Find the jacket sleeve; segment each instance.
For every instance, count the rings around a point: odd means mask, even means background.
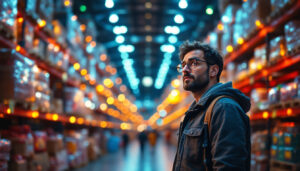
[[[250,133],[249,118],[242,109],[236,102],[231,99],[220,99],[215,105],[213,111],[211,120],[210,135],[212,162],[213,170],[224,171],[229,171],[238,170],[240,171],[245,170],[249,170],[250,146]]]

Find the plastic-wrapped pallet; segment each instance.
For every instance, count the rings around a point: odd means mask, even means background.
[[[286,56],[286,50],[287,52],[286,45],[286,44],[284,36],[279,36],[275,38],[270,41],[270,57],[269,61],[272,63],[273,63]]]
[[[34,79],[34,75],[33,70],[34,62],[18,53],[14,50],[4,49],[0,49],[0,57],[1,55],[0,62],[0,89],[5,90],[0,95],[0,99],[5,100],[13,100],[21,102],[27,101],[28,102],[33,102],[34,98],[34,85],[33,83]]]
[[[17,8],[17,0],[2,0],[0,4],[0,35],[12,40],[14,37],[16,29],[16,24]]]
[[[293,55],[299,52],[300,50],[300,20],[295,20],[287,23],[284,27],[285,32],[286,44],[289,55]]]
[[[35,104],[37,104],[38,109],[42,112],[49,112],[50,110],[50,88],[49,73],[45,71],[40,70],[37,66],[34,67],[35,79],[34,83],[35,91]]]

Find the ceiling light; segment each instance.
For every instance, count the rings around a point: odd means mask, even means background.
[[[174,21],[179,24],[180,24],[184,22],[184,18],[181,14],[177,14],[176,16],[175,14]]]
[[[153,81],[152,77],[148,76],[147,76],[143,77],[143,78],[142,82],[145,87],[151,87],[153,83]]]
[[[175,34],[175,35],[180,33],[180,30],[178,26],[166,26],[164,30],[166,33],[171,34]]]
[[[116,26],[113,28],[113,32],[116,34],[123,34],[127,33],[128,30],[126,26]]]
[[[118,48],[119,52],[122,53],[130,53],[134,51],[135,49],[136,48],[132,45],[120,45]]]
[[[146,19],[151,19],[152,18],[152,14],[150,13],[146,13],[145,16]]]
[[[113,0],[106,0],[105,3],[105,7],[108,8],[113,8],[114,7],[114,3]]]
[[[83,12],[85,12],[87,9],[86,5],[81,5],[80,7],[80,11]]]
[[[152,28],[150,27],[152,26],[146,25],[145,28],[146,31],[151,31]]]
[[[146,41],[149,42],[153,41],[152,40],[152,36],[148,35],[146,37]]]
[[[151,2],[146,2],[145,5],[146,8],[148,9],[152,8],[152,6]]]
[[[123,43],[124,43],[125,39],[124,36],[120,35],[118,35],[117,37],[116,35],[115,41],[120,44]]]
[[[177,38],[175,35],[171,35],[170,37],[169,35],[168,41],[172,44],[176,43],[178,39]]]
[[[111,14],[109,18],[109,20],[111,23],[115,23],[118,22],[119,18],[117,14]]]
[[[206,14],[210,15],[214,14],[212,13],[214,12],[212,7],[208,6],[206,9]]]
[[[182,9],[184,9],[188,7],[188,4],[186,0],[180,0],[178,6]]]
[[[173,53],[175,51],[175,47],[172,45],[166,45],[164,44],[163,46],[162,44],[160,48],[162,52]]]

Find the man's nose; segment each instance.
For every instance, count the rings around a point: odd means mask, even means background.
[[[189,69],[188,65],[185,65],[184,67],[183,65],[182,72],[189,72],[190,71],[190,67]]]

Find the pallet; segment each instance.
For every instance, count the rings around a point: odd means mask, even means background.
[[[300,171],[300,165],[295,163],[288,162],[275,160],[271,160],[270,163],[270,171]]]

